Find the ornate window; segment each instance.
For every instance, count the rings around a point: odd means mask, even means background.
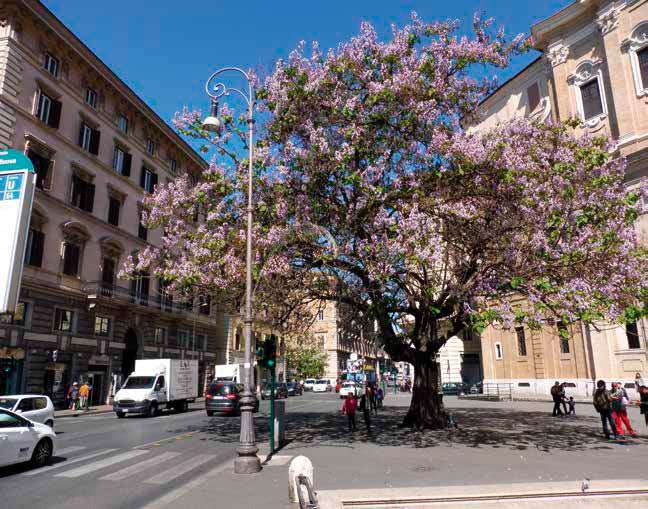
[[[82,257],[85,244],[90,237],[84,226],[78,223],[68,222],[62,226],[64,240],[61,253],[62,259],[62,272],[67,275],[79,278],[82,264]]]
[[[568,81],[574,88],[578,112],[580,118],[587,127],[595,127],[599,122],[607,117],[608,112],[604,87],[603,76],[601,66],[602,60],[592,61],[587,60],[581,63],[573,74],[568,77]]]
[[[630,59],[635,85],[636,93],[638,97],[648,96],[648,22],[642,22],[633,30],[629,38],[623,41],[622,45],[622,49],[628,52]]]

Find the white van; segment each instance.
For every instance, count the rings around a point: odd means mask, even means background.
[[[119,391],[115,394],[113,408],[118,418],[122,418],[129,414],[145,414],[152,417],[158,414],[164,406],[180,412],[188,410],[188,403],[194,401],[198,394],[198,360],[164,359],[149,359],[147,360],[136,360],[134,372],[128,377]]]

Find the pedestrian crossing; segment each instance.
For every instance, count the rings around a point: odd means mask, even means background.
[[[159,448],[138,448],[125,450],[112,448],[89,452],[87,447],[81,446],[71,446],[56,450],[53,460],[53,464],[25,472],[20,475],[31,477],[47,476],[53,479],[80,479],[97,476],[99,481],[110,483],[130,480],[149,485],[164,485],[194,471],[200,467],[210,462],[218,462],[213,454],[196,454],[191,451],[165,451]]]

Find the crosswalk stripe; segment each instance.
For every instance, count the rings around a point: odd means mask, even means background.
[[[101,455],[107,454],[111,452],[117,451],[119,449],[106,449],[84,456],[72,459],[67,461],[44,467],[22,474],[28,476],[32,476],[40,474],[55,469],[63,467],[79,462],[91,459]]]
[[[107,467],[136,457],[147,453],[150,451],[142,450],[133,450],[91,463],[56,475],[55,477],[77,478],[87,474]]]
[[[63,455],[82,450],[87,449],[87,447],[83,446],[71,446],[65,448],[59,449],[55,451],[55,456]]]
[[[118,481],[128,477],[133,476],[151,466],[154,466],[176,457],[180,455],[180,453],[174,452],[167,452],[135,464],[131,466],[100,478],[102,480]]]
[[[203,455],[197,455],[189,460],[174,466],[174,468],[156,475],[143,482],[147,484],[164,484],[179,477],[205,463],[214,459],[213,455],[201,454]]]

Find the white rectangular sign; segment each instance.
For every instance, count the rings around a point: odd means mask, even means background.
[[[0,151],[0,163],[6,167],[0,166],[0,313],[14,313],[17,303],[21,280],[36,177],[29,162],[30,168],[16,169],[22,165],[15,158],[11,159],[14,154],[19,154],[23,158],[28,159],[23,154],[16,151]]]

